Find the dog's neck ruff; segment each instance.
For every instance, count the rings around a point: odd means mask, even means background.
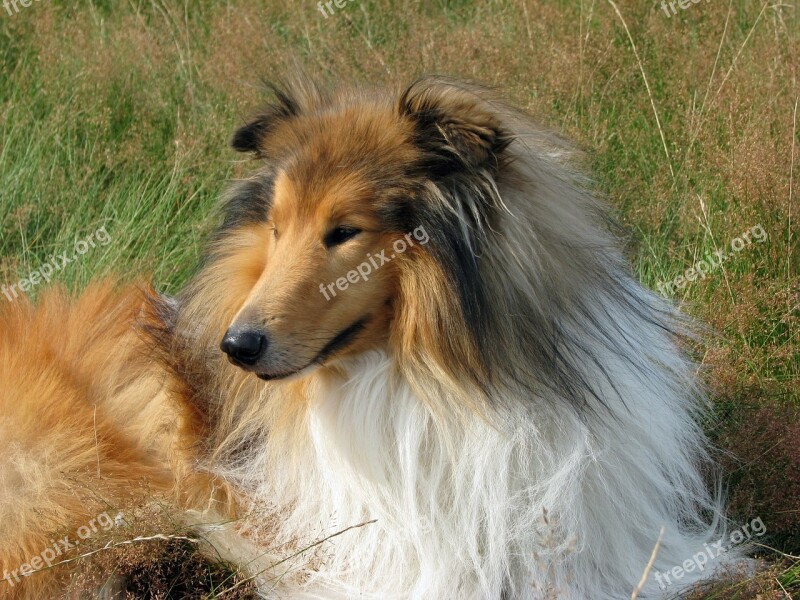
[[[671,545],[662,562],[672,564],[704,541],[707,532],[689,534],[678,526],[669,506],[660,504],[648,489],[673,484],[670,471],[683,465],[663,464],[655,448],[663,442],[654,430],[642,437],[632,422],[643,420],[637,405],[629,415],[590,427],[577,413],[553,410],[538,399],[512,402],[501,427],[475,416],[471,419],[438,418],[411,388],[389,356],[373,351],[349,360],[336,375],[320,370],[306,381],[306,413],[290,435],[265,435],[263,443],[249,445],[256,454],[241,463],[248,469],[226,474],[243,482],[276,513],[278,543],[285,543],[287,553],[355,525],[375,521],[348,531],[303,556],[302,592],[294,590],[290,597],[339,598],[524,598],[534,600],[557,597],[566,600],[619,598],[643,567],[633,558],[648,556],[658,532],[650,524],[666,522]],[[621,520],[620,513],[626,513],[628,526],[610,532],[602,523]],[[642,446],[641,453],[620,451],[620,442]],[[640,407],[652,400],[643,395]]]

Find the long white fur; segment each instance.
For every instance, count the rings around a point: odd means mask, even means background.
[[[612,419],[590,425],[547,399],[515,403],[521,414],[511,416],[506,427],[481,421],[442,423],[412,392],[384,353],[373,353],[347,363],[348,378],[318,377],[310,403],[303,452],[286,453],[285,440],[264,439],[266,446],[245,462],[247,469],[228,473],[267,502],[285,499],[280,539],[301,544],[350,525],[374,519],[378,522],[343,534],[325,554],[321,567],[302,585],[303,597],[446,598],[499,598],[507,579],[512,582],[514,598],[612,599],[627,597],[640,576],[662,524],[667,531],[655,569],[667,572],[722,535],[712,527],[691,534],[679,530],[675,516],[682,508],[668,505],[676,496],[676,484],[685,486],[681,493],[705,502],[694,456],[700,434],[685,406],[662,396],[665,390],[649,389],[618,365],[616,383],[624,390],[628,407]],[[654,351],[666,341],[639,329],[635,334]],[[658,597],[658,589],[652,580],[641,597]],[[708,574],[696,573],[680,580],[681,588]],[[691,366],[680,362],[664,366],[684,370]],[[690,505],[682,507],[694,519]]]
[[[320,566],[290,597],[329,598],[499,598],[509,580],[513,587],[509,598],[610,599],[628,598],[642,573],[662,524],[667,530],[655,568],[667,572],[722,535],[711,527],[693,535],[679,530],[674,515],[678,507],[665,505],[677,480],[690,488],[703,485],[686,450],[696,443],[694,425],[651,391],[630,380],[630,412],[593,430],[574,415],[559,414],[543,398],[513,420],[524,426],[496,428],[478,419],[466,424],[440,423],[395,372],[387,355],[375,352],[348,363],[349,379],[319,381],[308,417],[305,452],[287,455],[284,448],[266,448],[247,462],[247,470],[227,474],[248,485],[258,482],[256,493],[265,500],[287,499],[279,539],[301,545],[343,528],[375,519],[375,523],[342,534],[325,552]],[[651,579],[641,598],[660,597],[658,587]],[[682,579],[673,593],[697,580],[697,572]]]

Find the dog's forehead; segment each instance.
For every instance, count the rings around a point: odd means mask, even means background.
[[[366,169],[377,166],[385,168],[401,165],[416,158],[417,154],[412,142],[415,134],[412,124],[387,107],[355,102],[350,104],[323,108],[282,124],[270,143],[277,145],[277,154],[282,155],[288,160],[290,169],[298,180],[313,181],[342,169]]]
[[[297,223],[304,227],[312,223],[318,223],[322,228],[330,223],[346,220],[352,225],[357,225],[363,228],[371,228],[379,226],[375,200],[377,195],[375,186],[363,173],[356,169],[342,169],[326,171],[322,169],[311,178],[302,178],[290,169],[279,172],[275,179],[273,211],[273,221],[284,224]]]
[[[275,179],[274,194],[274,216],[279,219],[289,219],[293,217],[335,220],[355,213],[365,215],[374,213],[379,199],[395,186],[396,181],[407,181],[405,174],[409,165],[413,164],[418,155],[410,140],[408,126],[385,111],[366,110],[343,110],[314,116],[295,126],[296,137],[286,146],[285,159]]]

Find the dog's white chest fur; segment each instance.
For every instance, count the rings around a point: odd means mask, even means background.
[[[619,418],[592,423],[539,399],[513,399],[500,426],[479,418],[435,417],[429,407],[416,396],[385,354],[372,351],[345,364],[346,377],[318,376],[311,385],[308,411],[292,442],[268,435],[258,457],[252,455],[247,472],[237,474],[249,483],[259,479],[257,495],[279,514],[278,540],[298,548],[343,531],[286,566],[302,577],[286,577],[288,598],[500,599],[504,598],[581,600],[585,598],[609,600],[630,595],[629,582],[639,578],[663,522],[669,542],[656,565],[666,569],[683,560],[709,539],[709,532],[681,530],[667,505],[654,500],[674,483],[665,472],[683,469],[681,453],[659,451],[672,434],[646,425],[647,404],[659,401],[646,386],[618,377],[638,399]],[[649,584],[640,598],[661,597],[657,586]],[[668,429],[672,405],[662,405]]]
[[[279,539],[301,546],[359,524],[315,549],[313,560],[298,560],[294,568],[308,567],[300,587],[289,593],[290,597],[439,598],[532,598],[585,599],[603,576],[583,571],[580,566],[593,561],[575,558],[600,546],[624,555],[629,564],[616,559],[610,565],[598,554],[594,568],[608,569],[611,579],[621,572],[639,570],[653,540],[641,536],[639,523],[610,530],[599,519],[623,520],[619,513],[627,510],[631,519],[658,518],[645,497],[631,498],[625,487],[603,489],[630,467],[623,462],[611,463],[615,441],[598,443],[584,422],[550,411],[536,412],[537,401],[508,418],[507,427],[494,427],[482,419],[437,419],[396,372],[388,356],[374,351],[352,360],[346,365],[347,378],[317,378],[311,389],[311,405],[293,448],[275,447],[276,440],[267,441],[268,451],[251,464],[260,463],[260,496],[277,510],[281,521]]]

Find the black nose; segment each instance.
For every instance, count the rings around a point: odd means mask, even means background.
[[[266,349],[267,345],[267,338],[263,333],[255,329],[231,327],[226,333],[220,345],[221,350],[234,360],[245,365],[251,366],[255,364]]]

